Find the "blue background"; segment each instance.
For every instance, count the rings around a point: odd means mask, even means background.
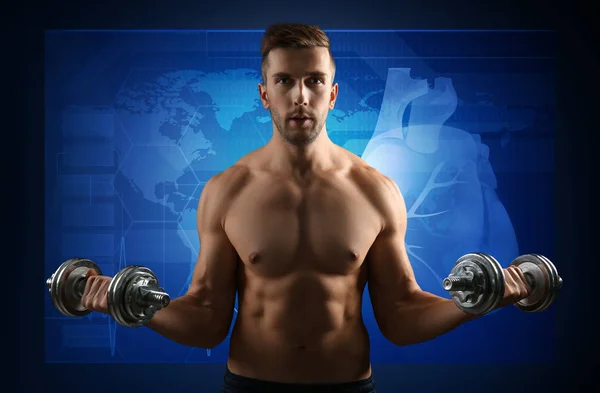
[[[45,174],[44,143],[45,111],[53,108],[45,104],[45,29],[208,29],[261,29],[275,21],[296,21],[314,23],[330,29],[557,29],[556,127],[554,208],[552,212],[556,230],[555,255],[557,261],[574,261],[560,265],[562,277],[578,285],[566,285],[556,304],[555,362],[551,363],[443,364],[374,364],[379,392],[436,392],[448,387],[467,384],[489,392],[543,392],[595,391],[598,386],[593,348],[597,347],[597,327],[591,319],[595,308],[597,267],[595,255],[598,212],[591,182],[597,166],[596,97],[599,81],[595,76],[598,58],[592,50],[591,34],[594,15],[575,2],[511,1],[476,3],[457,0],[450,3],[410,2],[392,3],[374,0],[360,4],[349,2],[342,4],[305,1],[302,8],[266,0],[258,8],[256,4],[231,0],[212,5],[183,1],[140,4],[92,0],[70,5],[54,2],[14,8],[7,25],[11,32],[5,51],[13,56],[4,63],[12,73],[4,81],[5,88],[14,94],[7,104],[15,111],[4,119],[6,143],[6,156],[12,160],[11,170],[5,173],[5,181],[15,192],[5,193],[12,206],[4,211],[7,222],[13,223],[15,231],[7,231],[8,241],[15,245],[4,250],[15,260],[5,264],[7,275],[13,274],[16,279],[5,281],[6,289],[18,295],[5,305],[9,328],[15,328],[15,334],[7,336],[9,354],[5,370],[15,377],[2,382],[11,391],[78,392],[134,391],[159,392],[176,390],[183,392],[217,392],[222,379],[222,364],[47,364],[45,356],[45,312],[46,290],[40,283],[46,279],[45,248],[45,226],[41,223],[46,211],[44,190]],[[525,203],[535,208],[539,194],[514,195],[511,201],[499,193],[505,207]],[[518,235],[539,230],[536,222],[532,221],[514,229]],[[519,326],[510,325],[503,333],[514,337],[526,334]],[[527,181],[509,177],[514,188]],[[78,49],[85,54],[86,45]]]
[[[186,292],[200,246],[196,230],[196,206],[206,180],[268,141],[273,131],[269,113],[260,104],[256,85],[261,81],[258,48],[262,31],[191,31],[137,32],[49,31],[46,36],[46,276],[50,276],[61,262],[72,257],[87,257],[98,263],[104,274],[111,276],[129,263],[152,268],[166,291],[176,298]],[[349,31],[329,30],[340,93],[335,109],[329,114],[327,127],[330,138],[396,181],[406,200],[409,223],[406,244],[419,283],[423,289],[448,298],[440,283],[460,256],[471,251],[489,252],[505,266],[522,252],[537,252],[554,259],[553,218],[555,103],[555,33],[544,31],[525,32],[505,31]],[[555,314],[553,308],[542,314],[523,313],[510,306],[429,342],[402,348],[392,345],[379,332],[366,289],[362,313],[371,338],[372,363],[495,363],[552,362],[555,358]],[[229,351],[228,339],[212,350],[187,348],[146,329],[128,329],[97,313],[76,320],[61,315],[45,296],[46,361],[50,363],[225,363]],[[534,334],[512,335],[503,334],[511,325]],[[535,231],[519,232],[534,220]],[[521,197],[536,193],[535,204]]]

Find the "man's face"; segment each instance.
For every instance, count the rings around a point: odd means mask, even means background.
[[[265,84],[259,84],[260,97],[264,107],[271,112],[273,124],[283,138],[290,143],[297,146],[308,145],[315,140],[324,128],[329,109],[333,109],[337,96],[338,86],[332,84],[334,70],[328,50],[320,47],[308,49],[275,49],[269,53],[264,79]]]

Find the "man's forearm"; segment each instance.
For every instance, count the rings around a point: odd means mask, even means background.
[[[387,322],[382,332],[387,339],[397,345],[407,345],[420,343],[433,339],[446,333],[469,321],[474,320],[477,316],[466,314],[457,307],[452,300],[443,298],[420,290],[412,294],[400,304],[396,305],[385,318]]]
[[[214,347],[220,343],[225,339],[229,326],[223,328],[223,318],[218,317],[216,311],[208,307],[203,305],[197,300],[192,297],[186,295],[172,300],[167,307],[156,312],[156,313],[146,326],[167,338],[183,345],[209,349]]]

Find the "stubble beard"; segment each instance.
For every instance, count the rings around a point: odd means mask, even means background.
[[[325,116],[315,116],[312,118],[313,124],[311,128],[299,128],[295,129],[288,127],[287,118],[282,118],[278,112],[271,111],[273,122],[278,132],[283,139],[283,140],[292,145],[300,147],[312,144],[318,137],[324,128],[325,122]]]

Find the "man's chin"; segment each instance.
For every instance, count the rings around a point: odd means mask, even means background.
[[[315,142],[319,134],[320,133],[285,133],[281,134],[284,140],[290,144],[300,147],[309,145]]]

